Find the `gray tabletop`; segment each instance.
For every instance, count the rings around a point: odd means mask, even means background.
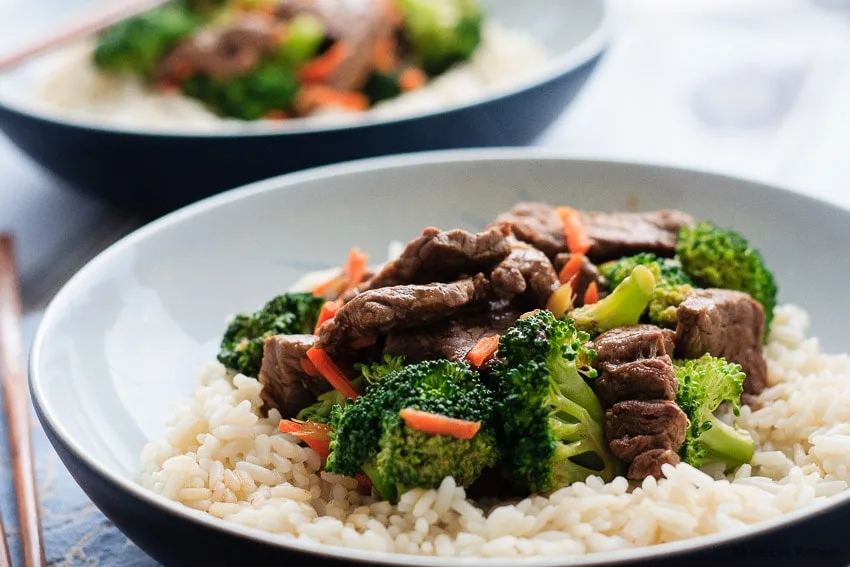
[[[847,158],[850,135],[850,0],[749,0],[631,0],[612,3],[618,15],[617,40],[580,98],[538,141],[540,145],[583,156],[648,161],[706,169],[771,182],[850,207],[850,162]],[[44,306],[62,283],[89,258],[138,225],[139,220],[75,193],[33,165],[0,135],[0,230],[12,229],[17,239],[25,302],[27,339],[31,338]],[[156,564],[118,532],[86,498],[59,461],[38,425],[34,427],[47,556],[51,565],[147,566]],[[17,556],[16,519],[5,437],[0,435],[0,505]],[[18,0],[0,0],[0,22],[9,22],[8,15],[30,12],[35,3]]]

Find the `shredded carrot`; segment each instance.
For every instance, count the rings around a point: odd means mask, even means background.
[[[353,247],[350,252],[343,271],[347,279],[347,287],[350,289],[359,285],[364,279],[368,259],[369,255],[360,251],[358,247]]]
[[[156,89],[159,92],[163,94],[177,94],[180,90],[179,85],[171,81],[163,80],[157,84]]]
[[[396,40],[394,34],[384,34],[376,41],[372,57],[372,65],[378,71],[386,73],[390,72],[396,66]]]
[[[568,207],[558,207],[557,211],[563,223],[568,250],[572,253],[577,253],[586,254],[590,248],[590,241],[585,228],[584,223],[579,212],[572,208]]]
[[[311,347],[306,354],[317,370],[333,387],[347,398],[356,399],[358,394],[354,387],[346,376],[330,357],[325,350],[315,347]]]
[[[574,278],[579,274],[584,258],[584,254],[576,253],[571,255],[570,259],[566,262],[559,275],[559,280],[562,285],[572,281],[575,282]]]
[[[585,305],[590,304],[597,302],[599,298],[597,285],[595,281],[592,281],[588,286],[586,290],[584,295],[583,302]]]
[[[399,78],[399,86],[404,91],[411,91],[416,90],[424,86],[427,82],[427,76],[422,69],[415,67],[409,67],[402,72]]]
[[[308,421],[286,420],[280,420],[279,429],[282,433],[290,434],[303,441],[322,458],[327,458],[330,453],[330,438],[329,433],[332,431],[330,427],[324,424]]]
[[[314,334],[318,334],[320,327],[327,321],[333,318],[342,305],[342,301],[338,300],[328,300],[323,304],[318,317],[316,325],[314,330]]]
[[[336,107],[353,111],[362,111],[369,108],[369,98],[360,92],[338,90],[324,85],[314,84],[303,85],[298,93],[295,105],[303,114],[315,108],[328,107]]]
[[[498,350],[500,335],[494,335],[492,336],[484,337],[478,341],[472,349],[468,353],[466,357],[474,367],[481,367],[488,358]]]
[[[361,472],[353,477],[357,480],[358,486],[358,491],[363,494],[367,494],[371,493],[372,487],[372,481],[365,473]]]
[[[406,425],[412,429],[435,435],[440,435],[451,436],[460,439],[472,439],[477,433],[481,426],[481,422],[475,422],[453,418],[410,408],[404,408],[399,413]]]
[[[319,83],[328,79],[336,69],[349,55],[351,50],[347,43],[343,41],[337,41],[326,51],[314,59],[304,64],[299,71],[299,77],[302,81]]]
[[[300,361],[300,365],[303,371],[307,374],[312,377],[321,377],[321,375],[313,364],[310,360],[306,358],[302,358]]]
[[[334,286],[342,287],[342,284],[344,284],[344,277],[341,273],[332,277],[328,280],[320,284],[313,288],[312,292],[314,296],[323,296],[327,294]]]
[[[269,120],[283,120],[289,117],[288,113],[282,110],[273,110],[266,113],[265,118]]]

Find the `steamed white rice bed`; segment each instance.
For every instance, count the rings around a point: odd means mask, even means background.
[[[34,99],[25,102],[47,112],[71,113],[76,116],[127,126],[154,126],[162,128],[189,128],[206,130],[245,126],[245,122],[219,117],[208,110],[197,100],[177,94],[165,95],[153,91],[136,78],[108,76],[99,71],[91,62],[92,42],[86,42],[67,50],[45,82],[38,87]],[[381,103],[366,113],[329,112],[320,116],[279,122],[280,129],[291,125],[353,123],[372,117],[395,117],[465,103],[513,86],[540,71],[548,60],[545,49],[536,38],[518,30],[509,29],[492,20],[484,26],[482,43],[470,60],[451,69],[421,89]]]
[[[807,336],[808,314],[792,304],[778,307],[766,353],[770,384],[760,397],[760,409],[741,408],[740,424],[754,435],[759,446],[751,465],[742,466],[732,478],[712,477],[685,464],[664,467],[665,480],[647,479],[632,491],[623,477],[606,484],[595,477],[543,497],[537,496],[484,511],[448,478],[437,490],[414,490],[404,495],[395,507],[357,494],[355,481],[319,471],[320,459],[312,450],[299,446],[295,439],[277,432],[279,413],[261,418],[261,384],[238,374],[231,380],[221,365],[212,365],[203,375],[195,395],[175,410],[165,438],[143,449],[141,484],[162,495],[229,521],[284,536],[332,545],[406,554],[500,557],[543,555],[573,555],[656,544],[741,528],[819,503],[848,488],[850,457],[850,358],[821,353],[817,339]]]

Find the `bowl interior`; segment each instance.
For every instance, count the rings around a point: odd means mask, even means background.
[[[539,40],[550,60],[527,80],[488,92],[486,98],[524,87],[569,69],[596,54],[601,47],[606,10],[604,0],[527,0],[520,2],[509,0],[482,0],[490,19]],[[40,58],[0,76],[0,103],[24,112],[62,121],[109,127],[111,122],[97,115],[69,112],[45,103],[33,94],[68,56],[67,50],[60,50]],[[272,129],[296,130],[334,124],[308,119],[288,120],[282,124],[262,122],[247,123],[228,121],[194,124],[188,123],[167,127],[170,132],[183,128],[232,131],[236,129],[248,131]],[[70,17],[92,4],[87,0],[70,0],[63,4],[60,13]],[[122,129],[150,131],[149,126],[122,119]],[[386,120],[378,117],[375,121]]]
[[[495,215],[520,200],[533,199],[600,210],[678,208],[742,231],[762,252],[777,276],[782,302],[795,302],[811,312],[812,331],[829,351],[846,350],[850,304],[843,300],[848,272],[845,250],[850,249],[849,213],[821,202],[749,182],[653,166],[565,160],[533,152],[471,151],[388,158],[270,180],[213,198],[155,222],[112,247],[77,274],[52,303],[37,335],[30,372],[36,401],[65,441],[109,474],[131,480],[140,466],[139,454],[147,440],[159,437],[173,408],[194,390],[197,370],[213,361],[226,317],[235,312],[251,310],[291,285],[303,272],[340,265],[352,245],[357,245],[379,261],[385,258],[389,241],[413,239],[424,227],[482,229]],[[830,277],[812,277],[826,266]]]

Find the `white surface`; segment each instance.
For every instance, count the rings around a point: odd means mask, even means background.
[[[613,0],[618,17],[618,37],[577,102],[540,140],[541,145],[574,153],[690,166],[779,183],[850,207],[850,159],[846,158],[850,142],[850,0]],[[128,227],[101,205],[65,191],[0,137],[0,228],[12,228],[20,238],[22,268],[28,304],[36,305],[82,260]],[[32,21],[40,3],[17,0],[0,0],[1,44],[7,46],[25,36],[20,25],[11,33],[6,21]]]

